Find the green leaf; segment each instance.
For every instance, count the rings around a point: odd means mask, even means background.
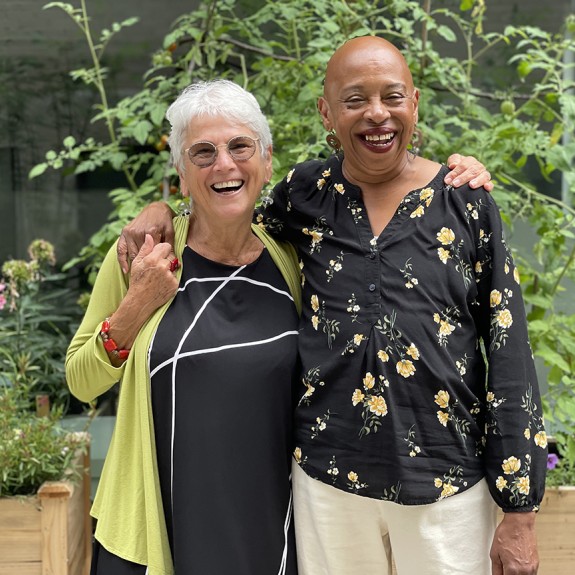
[[[455,34],[452,29],[445,25],[440,25],[437,29],[437,33],[448,42],[455,42],[457,38]]]
[[[75,146],[76,142],[75,138],[72,136],[68,136],[64,139],[63,143],[65,147],[69,149]]]
[[[146,120],[142,120],[137,123],[133,129],[133,135],[134,137],[140,145],[144,145],[146,142],[149,135],[153,128],[152,124]]]
[[[40,163],[33,167],[30,171],[28,177],[30,179],[32,179],[41,175],[45,172],[48,167],[48,163]]]

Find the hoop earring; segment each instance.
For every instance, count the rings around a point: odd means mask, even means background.
[[[333,151],[336,154],[340,152],[342,145],[341,147],[341,142],[333,130],[326,136],[326,141],[328,145]]]
[[[415,127],[412,136],[410,148],[410,152],[416,156],[420,155],[421,149],[423,142],[423,134],[419,128]]]

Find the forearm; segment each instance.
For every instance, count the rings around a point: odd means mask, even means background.
[[[79,399],[83,401],[90,401],[106,391],[122,378],[123,369],[117,367],[112,364],[99,336],[102,323],[119,305],[127,291],[127,284],[115,259],[115,248],[112,248],[104,260],[93,289],[87,311],[81,323],[68,348],[66,359],[66,373],[67,383],[72,393]]]

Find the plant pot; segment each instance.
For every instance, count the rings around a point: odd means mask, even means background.
[[[536,521],[536,527],[540,562],[539,575],[572,575],[575,571],[575,486],[547,487]]]
[[[0,498],[0,575],[88,575],[91,557],[91,540],[92,536],[91,521],[89,514],[90,498],[89,451],[78,459],[78,464],[83,466],[82,478],[75,484],[68,481],[45,482],[36,495],[24,497]]]

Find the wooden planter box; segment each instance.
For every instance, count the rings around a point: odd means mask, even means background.
[[[89,515],[90,494],[89,452],[80,460],[85,470],[79,483],[75,484],[65,481],[44,483],[36,496],[0,499],[0,575],[88,575],[91,556],[91,520]]]
[[[573,575],[575,571],[575,485],[555,488],[547,488],[541,507],[536,520],[536,527],[540,562],[539,575]]]

